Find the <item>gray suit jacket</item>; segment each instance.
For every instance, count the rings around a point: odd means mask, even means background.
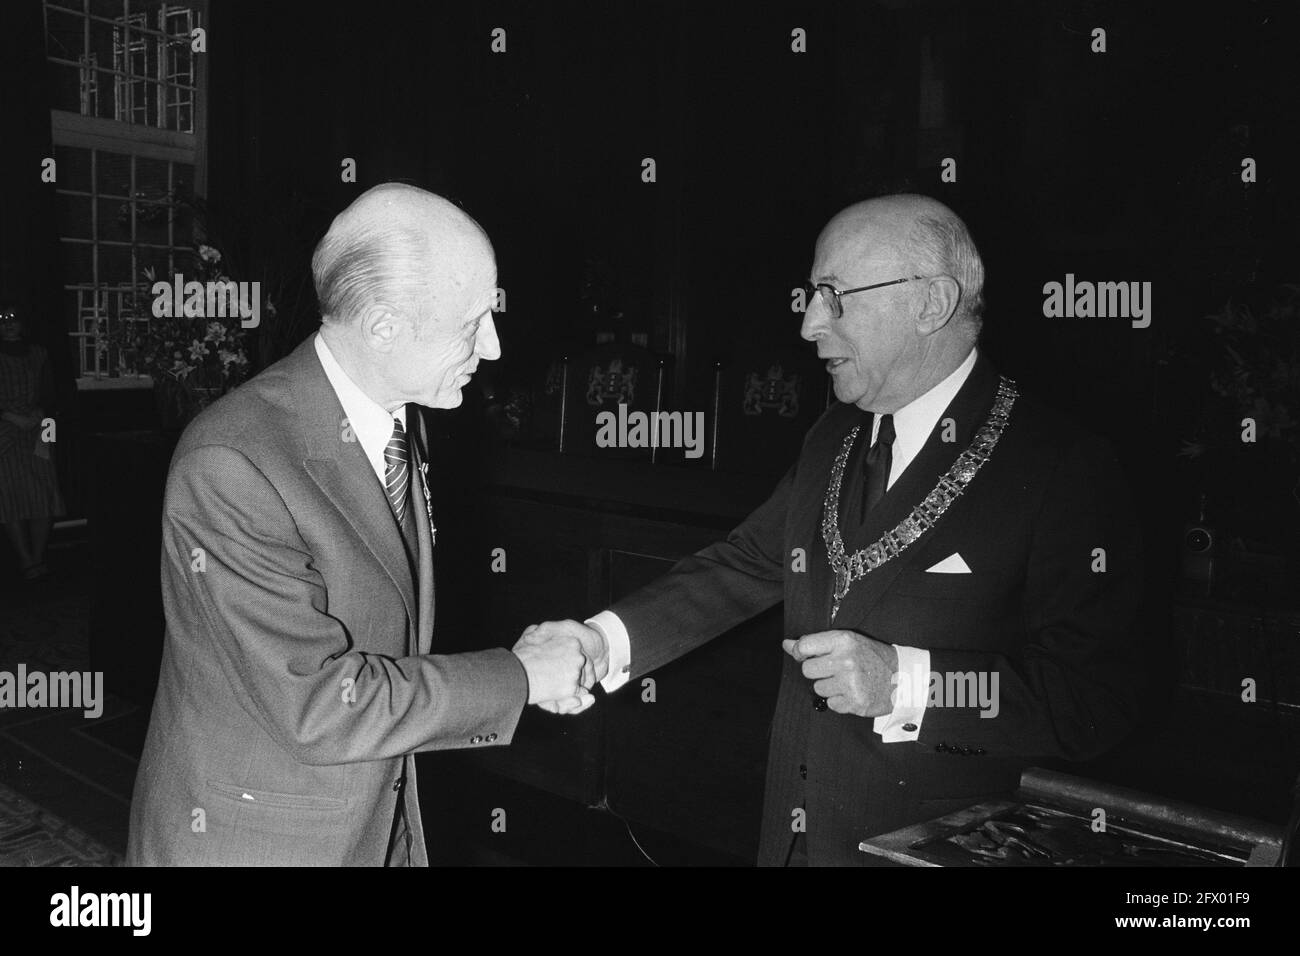
[[[129,865],[382,865],[400,798],[412,833],[411,862],[426,863],[412,754],[421,751],[509,744],[527,696],[526,674],[516,657],[505,649],[444,656],[431,654],[434,598],[431,534],[422,507],[417,509],[419,581],[414,581],[397,524],[364,451],[343,427],[344,412],[309,339],[292,354],[210,407],[187,428],[175,452],[167,481],[163,517],[162,586],[167,626],[159,685],[130,810]],[[422,421],[416,416],[412,455],[421,455]]]

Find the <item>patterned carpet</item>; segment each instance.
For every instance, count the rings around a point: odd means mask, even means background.
[[[87,834],[5,786],[0,785],[0,867],[117,866],[121,864],[121,856]]]
[[[106,693],[101,717],[90,720],[78,709],[0,708],[0,866],[120,866],[125,844],[129,800],[135,772],[142,715],[135,705]],[[49,552],[52,578],[34,587],[17,585],[10,579],[0,586],[0,671],[16,674],[20,663],[30,672],[83,672],[89,669],[88,632],[92,601],[83,547],[74,544]]]
[[[17,664],[26,663],[28,670],[62,671],[84,669],[88,662],[87,637],[89,620],[90,598],[88,594],[64,592],[56,587],[28,594],[26,600],[9,602],[9,594],[0,598],[0,668],[13,672]]]

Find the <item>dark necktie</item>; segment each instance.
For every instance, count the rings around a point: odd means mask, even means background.
[[[875,443],[871,447],[864,458],[865,476],[861,516],[860,520],[864,522],[871,511],[885,494],[892,464],[892,447],[895,437],[895,432],[892,414],[881,415]]]

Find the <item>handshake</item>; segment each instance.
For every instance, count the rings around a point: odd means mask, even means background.
[[[527,627],[512,650],[523,665],[528,679],[528,702],[552,713],[563,714],[579,714],[595,702],[590,689],[608,674],[609,650],[605,635],[593,627],[571,619],[534,625]]]

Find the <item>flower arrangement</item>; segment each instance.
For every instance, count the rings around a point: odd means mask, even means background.
[[[115,348],[123,374],[132,371],[152,376],[162,424],[166,431],[181,428],[208,404],[246,379],[251,371],[250,353],[253,343],[238,314],[223,317],[174,315],[157,317],[153,310],[153,289],[156,281],[168,282],[170,277],[158,275],[153,267],[141,272],[142,286],[129,305],[137,319],[119,322],[100,345],[104,349],[110,342]],[[229,283],[224,254],[214,245],[200,242],[195,245],[190,269],[183,272],[186,281]],[[263,316],[275,317],[275,306],[268,298],[258,304]]]
[[[1192,460],[1230,445],[1235,446],[1241,418],[1254,418],[1258,438],[1271,443],[1294,463],[1300,458],[1300,378],[1300,286],[1289,284],[1280,286],[1260,308],[1230,301],[1206,318],[1215,345],[1209,379],[1210,388],[1217,397],[1221,416],[1228,421],[1212,430],[1201,427],[1196,435],[1185,440],[1180,454]]]
[[[1204,501],[1232,555],[1292,555],[1300,561],[1300,333],[1300,285],[1282,284],[1247,290],[1195,324],[1185,327],[1180,341],[1164,344],[1157,353],[1159,363],[1181,375],[1181,387],[1175,390],[1182,418],[1179,476],[1191,494]]]
[[[151,296],[144,294],[144,303],[134,302],[136,315],[149,316],[148,321],[122,322],[110,337],[119,350],[124,365],[128,354],[134,354],[136,371],[151,375],[157,385],[169,381],[197,389],[225,391],[244,380],[250,368],[248,332],[242,326],[238,315],[223,317],[152,316]],[[228,282],[222,253],[212,245],[198,244],[194,254],[195,271],[186,280]],[[150,289],[161,278],[152,267],[142,271],[145,289]],[[274,315],[274,307],[269,301],[262,304],[263,312]]]

